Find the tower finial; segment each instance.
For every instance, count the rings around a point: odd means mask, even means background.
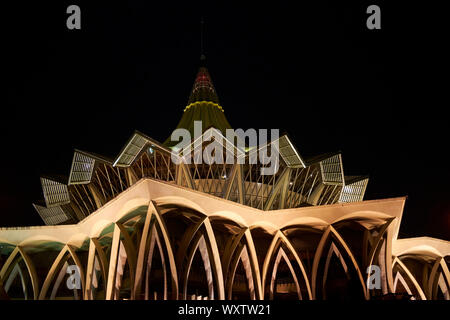
[[[206,59],[206,57],[204,53],[204,45],[203,41],[204,42],[203,38],[205,37],[203,37],[204,31],[204,19],[202,15],[201,20],[201,55],[200,60],[202,61]]]

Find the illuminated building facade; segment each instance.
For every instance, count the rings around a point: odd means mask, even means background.
[[[69,178],[41,176],[44,202],[33,204],[47,226],[0,228],[0,297],[4,299],[173,299],[373,299],[393,293],[404,294],[413,299],[449,299],[450,277],[450,242],[428,238],[397,239],[406,198],[362,201],[369,178],[344,175],[341,153],[331,153],[304,159],[286,134],[278,137],[279,169],[274,175],[261,175],[261,164],[238,164],[174,163],[171,155],[173,144],[171,139],[161,144],[136,130],[115,160],[75,149]],[[204,128],[203,137],[220,134],[231,127],[226,118],[207,69],[202,65],[197,75],[188,102],[178,126],[194,133],[194,120],[201,120]],[[77,266],[80,286],[71,287],[72,281],[71,266]],[[370,276],[379,269],[379,287]],[[251,149],[244,156],[251,156]]]

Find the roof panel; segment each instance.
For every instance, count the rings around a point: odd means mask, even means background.
[[[339,200],[339,202],[355,202],[362,201],[364,196],[365,191],[368,183],[369,178],[364,178],[360,180],[353,179],[356,181],[352,183],[344,186],[341,193]]]
[[[95,165],[95,159],[89,156],[78,151],[75,151],[72,166],[69,178],[69,184],[83,184],[91,182],[92,175]]]

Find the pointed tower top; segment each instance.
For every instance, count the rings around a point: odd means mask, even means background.
[[[207,68],[205,66],[201,66],[198,72],[194,82],[188,102],[187,109],[193,103],[203,101],[213,102],[214,103],[219,104],[219,100]]]
[[[179,123],[178,123],[177,128],[187,129],[193,138],[195,134],[194,129],[194,121],[201,121],[203,132],[212,126],[225,134],[226,129],[232,129],[224,114],[224,112],[221,106],[209,73],[205,66],[201,66],[195,79],[189,99]],[[174,146],[176,142],[171,141],[170,137],[165,141],[164,145],[169,148]]]

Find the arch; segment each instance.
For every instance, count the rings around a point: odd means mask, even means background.
[[[4,281],[3,280],[8,270],[14,259],[17,255],[19,252],[19,248],[17,245],[10,254],[0,270],[0,280]]]
[[[82,247],[82,246],[87,239],[89,239],[89,236],[83,233],[77,233],[70,237],[69,241],[67,241],[67,244],[72,245],[70,246],[78,248]]]
[[[394,292],[397,292],[397,286],[399,280],[400,282],[407,292],[408,294],[412,296],[413,295],[410,289],[400,272],[397,272],[395,277],[394,280]]]
[[[194,246],[192,248],[189,254],[188,259],[188,264],[185,270],[184,278],[183,291],[183,299],[186,300],[187,298],[187,289],[190,272],[195,253],[199,250],[203,263],[207,279],[209,299],[211,300],[214,299],[214,291],[212,269],[208,251],[205,240],[204,235],[200,235]]]
[[[91,239],[94,238],[99,238],[102,232],[108,227],[113,224],[113,221],[104,219],[102,219],[98,221],[91,227],[89,236]]]
[[[287,264],[295,283],[299,300],[302,300],[302,296],[301,294],[300,287],[295,271],[286,254],[283,249],[279,246],[278,253],[275,260],[270,283],[270,287],[269,291],[270,295],[270,299],[273,300],[274,291],[274,287],[278,268],[282,258],[286,264]]]
[[[332,242],[327,255],[323,277],[322,284],[322,290],[325,300],[326,298],[326,289],[325,291],[326,282],[328,275],[329,268],[331,260],[333,253],[340,261],[341,265],[343,268],[346,275],[347,279],[350,279],[350,275],[348,267],[341,253],[337,247],[336,246],[334,242]]]
[[[206,215],[205,211],[200,205],[193,201],[189,199],[183,197],[175,196],[162,196],[164,197],[159,197],[152,200],[155,206],[173,205],[188,208],[198,212],[204,215]]]
[[[262,288],[264,291],[270,261],[271,261],[275,251],[283,242],[289,251],[294,257],[301,271],[304,280],[306,285],[306,289],[308,293],[309,299],[313,299],[311,288],[306,271],[302,262],[295,249],[292,245],[287,237],[279,230],[275,235],[270,245],[263,264],[262,279]]]
[[[53,279],[56,272],[59,268],[59,266],[67,260],[66,254],[68,250],[67,245],[59,252],[59,253],[57,257],[55,259],[50,269],[47,273],[47,275],[41,288],[41,289],[38,300],[44,300],[45,298],[51,282]]]
[[[21,260],[17,261],[7,279],[3,287],[3,289],[5,293],[5,295],[7,295],[9,291],[9,289],[16,277],[19,276],[21,282],[23,294],[24,294],[24,299],[28,301],[28,295],[26,283],[24,275],[21,267],[20,266],[20,261]],[[0,285],[2,285],[1,282]]]
[[[169,266],[171,271],[172,289],[173,298],[178,300],[178,294],[179,290],[178,285],[178,278],[176,265],[175,258],[168,234],[168,231],[164,221],[162,218],[158,208],[155,202],[151,200],[150,205],[152,207],[152,211],[160,228],[168,257],[169,261]]]
[[[231,211],[217,211],[207,217],[212,221],[217,218],[220,218],[231,221],[235,223],[240,227],[242,228],[246,228],[247,227],[247,223],[244,218],[238,214]]]
[[[287,222],[278,229],[283,230],[285,229],[297,226],[302,226],[302,227],[306,226],[319,228],[323,228],[328,226],[328,223],[325,221],[316,217],[297,217]]]
[[[58,239],[56,237],[52,237],[47,235],[43,236],[39,235],[35,235],[25,239],[21,242],[18,245],[18,246],[23,248],[24,247],[32,245],[34,245],[37,243],[52,242],[60,244],[62,248],[64,245],[64,243],[63,243]]]
[[[140,207],[147,206],[149,201],[148,198],[147,198],[137,197],[139,198],[134,198],[127,201],[122,205],[115,215],[113,219],[113,223],[118,221],[131,212],[140,208]]]
[[[375,258],[375,256],[378,256],[383,244],[384,240],[384,236],[389,229],[390,226],[394,218],[390,218],[385,222],[375,240],[375,244],[372,247],[368,255],[368,261],[367,266],[372,266],[373,261]],[[366,284],[367,284],[370,278],[371,273],[371,269],[367,274],[366,280]],[[368,297],[370,295],[368,285],[366,289]],[[383,284],[381,285],[385,286],[385,280],[383,280]],[[385,266],[383,266],[383,269],[386,270]]]
[[[227,287],[228,299],[231,300],[232,298],[232,292],[234,280],[237,268],[240,262],[241,262],[244,268],[248,284],[248,288],[250,295],[250,299],[255,300],[256,298],[255,286],[252,268],[251,267],[251,263],[247,248],[247,246],[243,245],[236,256],[236,257],[231,265],[232,271],[229,277]]]
[[[417,291],[419,295],[422,300],[427,300],[425,295],[422,289],[415,278],[414,277],[409,270],[404,264],[398,257],[395,257],[393,263],[393,267],[394,267],[396,263],[398,264],[408,277],[409,279],[413,284]]]
[[[353,254],[348,246],[339,234],[331,224],[325,231],[320,241],[315,253],[312,271],[312,281],[313,295],[315,300],[317,294],[316,290],[317,284],[316,286],[318,271],[319,263],[326,243],[332,234],[338,243],[344,250],[349,258],[356,272],[363,291],[364,298],[367,300],[369,299],[369,295],[366,288],[365,282],[360,269]]]
[[[259,221],[249,226],[249,230],[253,230],[254,229],[259,228],[263,230],[272,235],[276,234],[276,233],[279,229],[277,226],[271,223],[264,221]]]
[[[155,226],[153,224],[151,231],[149,250],[147,261],[146,273],[145,280],[145,300],[148,300],[149,296],[149,280],[150,272],[152,267],[153,257],[154,257],[153,252],[156,244],[158,249],[161,260],[163,273],[163,282],[164,280],[163,296],[165,301],[167,298],[167,274],[165,257],[159,237],[156,230]]]
[[[19,253],[20,253],[26,265],[31,279],[33,291],[33,294],[34,300],[37,300],[39,293],[38,279],[36,271],[34,265],[32,261],[23,249],[22,247],[18,246]]]
[[[364,210],[365,211],[360,211],[347,214],[338,218],[332,222],[332,224],[343,221],[348,220],[381,220],[385,221],[393,218],[393,217],[387,214],[376,211]]]
[[[206,218],[203,224],[205,227],[207,237],[209,241],[209,246],[213,260],[212,260],[214,268],[214,274],[216,279],[218,292],[218,300],[225,300],[225,295],[224,280],[221,261],[220,260],[220,255],[214,233],[209,218]]]

